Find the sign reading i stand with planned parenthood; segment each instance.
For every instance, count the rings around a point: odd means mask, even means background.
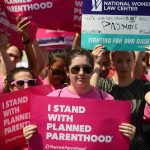
[[[82,20],[82,47],[92,50],[95,46],[101,44],[105,45],[108,50],[132,50],[130,51],[136,50],[141,51],[145,50],[144,46],[150,45],[150,10],[149,12],[150,6],[150,0],[149,2],[142,0],[143,1],[135,0],[125,0],[127,1],[121,0],[123,1],[117,0],[85,0],[83,1]]]

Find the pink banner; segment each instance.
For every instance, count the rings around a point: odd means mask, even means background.
[[[46,85],[43,86],[38,86],[28,89],[10,93],[0,96],[1,101],[0,102],[0,119],[1,117],[0,126],[0,148],[3,150],[9,150],[18,147],[24,146],[25,144],[25,140],[22,133],[22,129],[27,125],[30,124],[30,120],[29,122],[30,116],[30,95],[32,100],[32,94],[41,95],[46,95],[51,92],[51,90],[50,86]]]
[[[9,16],[6,9],[3,5],[0,5],[0,12],[1,10],[0,17],[0,33],[5,33],[8,37],[9,43],[11,43],[11,44],[16,46],[21,49],[25,48],[24,47],[24,45],[22,43],[22,38],[21,34],[17,31],[16,22],[16,17],[14,16],[15,17],[10,17],[11,13]],[[31,25],[30,23],[29,30],[30,32],[29,33],[31,40],[32,40],[32,42],[35,37],[37,29],[37,27],[33,22]]]
[[[3,6],[7,9],[7,11],[10,15],[11,16],[18,16],[18,14],[20,14],[24,16],[28,16],[34,23],[39,25],[40,27],[52,29],[60,29],[70,31],[76,31],[80,32],[81,28],[81,14],[82,0],[64,0],[66,1],[58,0],[29,0],[17,1],[3,0],[2,2]]]
[[[30,144],[30,150],[51,150],[56,149],[93,150],[129,150],[129,140],[120,133],[118,129],[120,124],[124,122],[129,122],[130,118],[130,114],[131,106],[129,102],[117,101],[105,101],[101,100],[101,101],[93,99],[84,99],[62,98],[58,98],[37,96],[33,96],[33,99],[31,103],[31,123],[38,125],[38,131],[32,138]],[[40,107],[40,112],[38,111]]]

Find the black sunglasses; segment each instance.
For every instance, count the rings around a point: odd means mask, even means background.
[[[58,75],[63,75],[64,76],[65,75],[65,71],[64,70],[56,69],[52,69],[51,67],[52,74],[53,76]]]
[[[27,80],[18,80],[11,82],[11,85],[14,85],[19,88],[25,87],[24,86],[26,82],[29,86],[35,86],[36,84],[36,79],[31,79]]]
[[[74,74],[78,74],[81,68],[82,68],[84,73],[88,74],[92,73],[93,69],[92,67],[88,65],[81,66],[75,65],[77,66],[73,66],[71,69],[71,73]]]

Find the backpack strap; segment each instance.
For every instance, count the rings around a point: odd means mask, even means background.
[[[56,97],[60,97],[60,96],[62,92],[62,88],[59,92],[58,96]]]
[[[100,95],[102,100],[105,98],[103,96],[101,90],[98,89],[98,91]]]

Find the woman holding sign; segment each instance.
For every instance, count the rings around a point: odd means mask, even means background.
[[[69,56],[67,60],[68,60],[68,66],[66,69],[67,75],[69,76],[70,80],[70,85],[62,89],[56,90],[49,94],[47,95],[49,96],[58,97],[62,97],[81,98],[92,98],[104,100],[113,100],[113,97],[107,93],[103,92],[100,90],[90,85],[90,80],[93,70],[93,60],[89,52],[83,49],[80,49],[80,48],[71,51]],[[135,127],[132,125],[128,123],[122,123],[119,127],[119,131],[125,136],[131,140],[133,139],[135,132]],[[33,135],[34,132],[36,132],[37,126],[35,125],[28,125],[30,126],[26,126],[23,131],[25,139],[28,140],[30,140]]]

